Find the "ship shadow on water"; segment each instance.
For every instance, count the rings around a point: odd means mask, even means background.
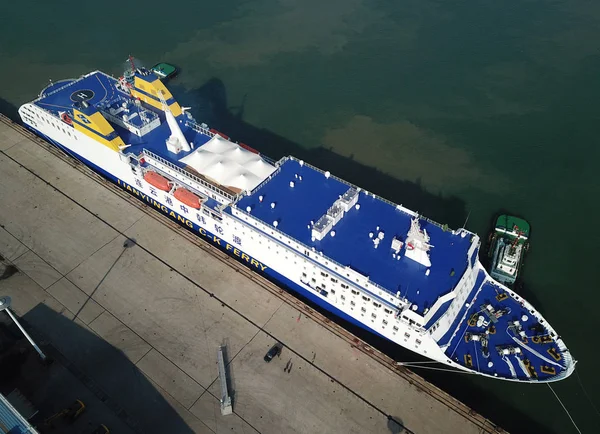
[[[275,160],[288,155],[293,155],[382,197],[416,210],[427,217],[453,228],[462,227],[467,216],[465,202],[458,197],[437,195],[427,191],[418,183],[397,179],[374,168],[365,165],[351,158],[342,156],[323,147],[306,149],[290,140],[265,129],[256,127],[244,121],[243,117],[246,94],[238,106],[230,107],[224,82],[217,78],[212,78],[199,88],[190,90],[172,83],[169,88],[182,105],[192,107],[192,113],[199,122],[206,122],[211,127],[223,132],[236,141],[242,141]],[[489,382],[498,381],[462,374],[420,369],[413,369],[416,373],[445,391],[508,431],[517,433],[548,432],[547,428],[534,421],[519,408],[496,398],[486,391]],[[397,361],[410,362],[427,360],[414,353],[334,316],[291,290],[286,289],[293,295],[372,346]],[[402,429],[401,415],[390,416],[390,432],[398,432],[398,424]],[[523,393],[516,388],[532,386],[514,384],[506,384],[507,393]],[[536,299],[530,294],[522,294],[536,306]]]

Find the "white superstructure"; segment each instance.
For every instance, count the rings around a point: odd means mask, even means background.
[[[479,237],[463,229],[450,231],[402,206],[391,203],[290,156],[274,162],[195,121],[179,107],[160,81],[140,71],[128,78],[129,87],[97,71],[62,86],[45,90],[37,100],[18,109],[25,124],[73,156],[135,195],[239,259],[257,271],[278,279],[314,302],[355,323],[421,355],[453,367],[492,377],[524,381],[553,381],[570,375],[575,364],[561,339],[530,304],[489,277],[478,261]],[[551,337],[551,343],[538,344],[554,348],[558,358],[542,354],[543,347],[536,349],[510,334],[499,326],[505,320],[479,305],[506,304],[508,312],[518,308],[527,311],[529,324],[543,324],[537,335]],[[524,376],[510,368],[512,357],[515,364],[536,360],[537,371]],[[79,91],[82,103],[67,102]],[[137,98],[131,106],[120,101]],[[123,110],[112,107],[117,100]],[[485,365],[478,362],[487,353]],[[483,341],[489,354],[480,348]],[[62,105],[61,112],[50,109]],[[476,337],[465,341],[465,334]],[[101,87],[107,95],[99,95]]]

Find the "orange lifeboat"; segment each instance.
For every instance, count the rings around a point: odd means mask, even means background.
[[[167,192],[170,191],[170,188],[168,179],[162,176],[155,172],[151,171],[147,171],[144,175],[144,180],[153,186],[159,189]]]
[[[192,208],[196,209],[200,209],[200,203],[201,205],[200,199],[197,195],[184,188],[177,188],[174,193],[174,197],[181,202],[186,205]]]

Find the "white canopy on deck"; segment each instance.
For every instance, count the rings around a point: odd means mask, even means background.
[[[182,159],[180,161],[205,176],[224,186],[231,187],[242,190],[252,190],[274,172],[276,167],[262,159],[258,154],[251,152],[228,140],[216,134],[212,139]]]

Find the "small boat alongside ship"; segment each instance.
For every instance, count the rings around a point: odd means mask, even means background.
[[[497,217],[493,231],[490,233],[488,254],[490,275],[499,282],[511,288],[513,287],[519,277],[519,273],[523,265],[523,258],[529,247],[530,225],[526,220],[512,215],[502,214]]]
[[[173,77],[178,74],[178,69],[175,65],[168,63],[164,62],[160,62],[155,65],[150,70],[162,80],[167,80]]]

